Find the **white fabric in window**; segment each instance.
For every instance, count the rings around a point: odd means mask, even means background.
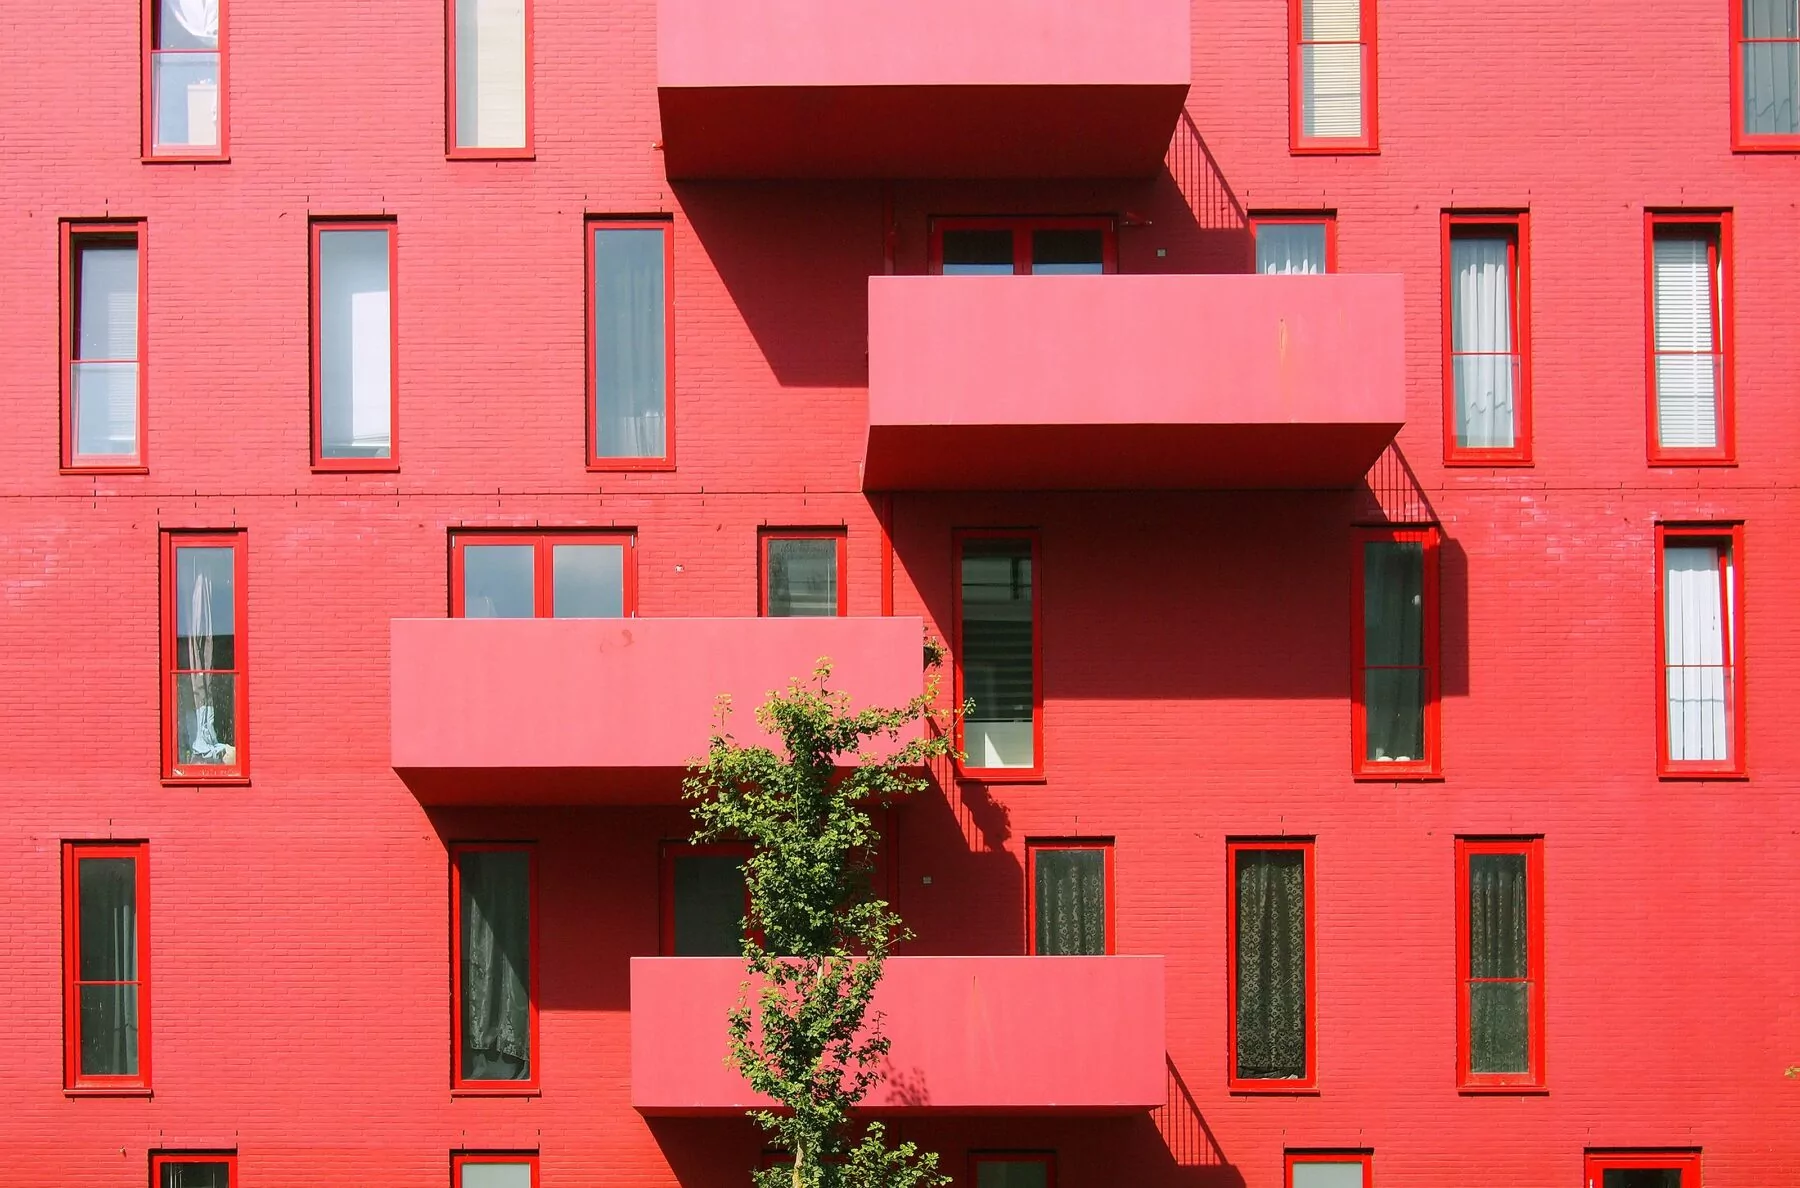
[[[1451,323],[1455,437],[1458,447],[1478,449],[1509,448],[1514,446],[1516,373],[1511,320],[1512,290],[1509,239],[1496,236],[1456,236],[1451,239]]]
[[[1319,1162],[1308,1161],[1292,1164],[1292,1188],[1363,1188],[1363,1165],[1359,1162]]]
[[[218,44],[219,22],[219,0],[162,0],[161,37],[156,49],[189,48],[181,42],[180,34],[186,33],[194,48],[211,48]]]
[[[1263,274],[1322,274],[1326,272],[1326,225],[1322,222],[1310,223],[1260,223],[1255,227],[1256,271]]]
[[[1653,270],[1654,325],[1658,436],[1661,446],[1675,448],[1709,448],[1717,445],[1717,408],[1719,359],[1715,352],[1715,294],[1708,240],[1690,236],[1655,238]]]
[[[321,231],[319,245],[320,287],[321,451],[327,458],[386,457],[391,453],[391,324],[388,232],[379,230]]]
[[[1361,138],[1364,134],[1362,113],[1363,63],[1360,21],[1360,0],[1302,0],[1301,93],[1303,134],[1309,138]]]
[[[1728,742],[1727,670],[1725,652],[1725,588],[1721,580],[1722,550],[1716,546],[1683,546],[1664,549],[1665,643],[1669,759],[1673,761],[1723,761],[1730,758]]]
[[[526,143],[526,50],[524,0],[456,0],[457,147],[522,148]]]
[[[492,1162],[466,1162],[461,1165],[461,1188],[531,1188],[531,1171],[529,1163],[522,1161],[496,1161]]]
[[[1754,135],[1793,135],[1800,132],[1800,5],[1794,0],[1743,0],[1743,23],[1742,70],[1744,131]]]

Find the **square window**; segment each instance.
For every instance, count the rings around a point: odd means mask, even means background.
[[[529,156],[531,152],[532,77],[530,0],[449,0],[450,157],[488,158]]]
[[[227,139],[227,0],[144,0],[143,22],[144,38],[143,154],[147,160],[205,161],[225,159]]]
[[[1733,120],[1733,147],[1738,150],[1800,150],[1800,4],[1793,0],[1730,0],[1731,36],[1734,48],[1731,65]]]
[[[144,228],[143,222],[62,223],[64,353],[62,373],[64,434],[62,463],[65,469],[141,470],[143,465],[142,428],[147,412],[143,364],[146,346]]]
[[[147,845],[141,842],[70,842],[63,845],[65,1005],[65,1088],[82,1091],[146,1091],[150,1084],[148,1023],[149,1019]]]
[[[151,1155],[152,1188],[236,1188],[236,1154],[229,1152],[158,1152]]]
[[[996,218],[936,218],[931,223],[930,272],[943,275],[1093,275],[1116,272],[1116,224],[1108,217]]]
[[[1443,219],[1444,239],[1445,462],[1490,465],[1527,464],[1531,461],[1528,254],[1527,215],[1461,215],[1446,212]]]
[[[1700,1188],[1700,1153],[1693,1151],[1642,1151],[1590,1152],[1586,1156],[1586,1177],[1589,1188]]]
[[[744,868],[753,851],[748,844],[726,843],[702,845],[670,842],[663,845],[663,956],[698,957],[702,956],[733,957],[741,955],[745,924],[750,910]]]
[[[1649,318],[1649,459],[1652,465],[1729,464],[1734,460],[1733,387],[1731,348],[1731,287],[1730,214],[1650,213],[1646,222]]]
[[[1740,689],[1743,654],[1741,573],[1742,525],[1661,526],[1657,527],[1657,644],[1661,683],[1658,710],[1659,765],[1662,776],[1735,776],[1743,774],[1743,709]]]
[[[635,536],[619,532],[499,533],[454,533],[452,537],[451,616],[474,618],[604,618],[635,617]]]
[[[320,469],[395,469],[394,428],[397,417],[397,324],[392,295],[397,260],[395,226],[391,221],[315,221],[312,225],[313,464]]]
[[[534,1153],[512,1152],[455,1152],[452,1156],[452,1188],[538,1188],[538,1156]]]
[[[1290,0],[1291,58],[1290,133],[1292,151],[1299,153],[1375,152],[1377,148],[1376,61],[1376,0]]]
[[[1434,778],[1441,774],[1439,739],[1438,529],[1429,526],[1416,528],[1367,528],[1354,532],[1357,554],[1353,572],[1353,652],[1356,668],[1352,686],[1353,775],[1379,779]]]
[[[1249,221],[1255,252],[1254,270],[1257,274],[1294,275],[1318,275],[1336,271],[1336,221],[1334,213],[1324,212],[1311,214],[1251,214]]]
[[[1113,953],[1112,870],[1113,846],[1111,840],[1028,840],[1026,848],[1029,901],[1029,952],[1034,955],[1100,955]]]
[[[1041,693],[1038,655],[1040,622],[1035,590],[1038,542],[1033,531],[963,530],[956,533],[959,579],[954,589],[956,703],[973,703],[958,724],[963,773],[985,779],[1041,777]]]
[[[979,1153],[970,1155],[971,1180],[975,1188],[1055,1188],[1055,1163],[1053,1155],[1046,1153]]]
[[[842,578],[845,566],[846,534],[842,529],[805,530],[771,529],[761,533],[762,569],[761,614],[771,617],[806,617],[847,615],[847,594]]]
[[[1372,1156],[1369,1152],[1291,1151],[1286,1153],[1287,1188],[1370,1188],[1372,1177]]]
[[[454,989],[457,1048],[454,1088],[517,1092],[536,1088],[538,1081],[536,893],[533,848],[524,844],[460,843],[451,847],[451,871],[456,980]]]
[[[243,532],[184,532],[163,533],[164,778],[186,781],[240,780],[248,775],[246,543]]]
[[[1314,1008],[1311,839],[1228,841],[1228,927],[1232,969],[1228,984],[1232,1063],[1227,1083],[1235,1090],[1291,1091],[1311,1089],[1315,1083],[1315,1057],[1312,1041]]]
[[[674,369],[672,319],[668,280],[673,268],[671,224],[666,221],[592,220],[588,222],[590,429],[588,465],[592,469],[669,469],[675,464],[671,396]]]
[[[1459,1083],[1464,1090],[1538,1088],[1544,1085],[1542,843],[1538,838],[1492,840],[1460,838],[1456,842],[1458,898],[1457,916],[1459,1055]]]

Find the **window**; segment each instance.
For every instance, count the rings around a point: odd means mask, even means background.
[[[324,469],[392,469],[395,462],[393,430],[397,409],[396,325],[392,296],[397,261],[394,224],[390,221],[315,221],[312,226],[313,464]]]
[[[226,0],[145,0],[143,24],[145,42],[144,153],[146,159],[187,161],[224,159],[226,155],[227,64],[226,49]]]
[[[1733,148],[1740,150],[1800,148],[1800,4],[1795,0],[1729,0],[1734,50],[1731,70],[1733,94]]]
[[[146,347],[144,229],[143,222],[63,223],[63,302],[65,307],[63,374],[63,467],[70,469],[141,470],[143,465],[142,428],[147,412],[143,365]]]
[[[501,1152],[454,1152],[452,1156],[452,1188],[538,1188],[538,1156],[533,1153]]]
[[[1647,219],[1649,330],[1649,452],[1651,464],[1729,464],[1735,455],[1732,425],[1730,221],[1729,215],[1652,214]]]
[[[1285,1158],[1287,1188],[1370,1188],[1372,1177],[1372,1156],[1369,1152],[1288,1151]]]
[[[1445,461],[1487,465],[1528,464],[1531,460],[1530,421],[1528,215],[1462,215],[1447,212],[1443,217],[1445,314]]]
[[[753,851],[748,844],[728,843],[697,845],[670,842],[663,845],[662,955],[667,956],[740,956],[745,923],[750,911],[744,868]]]
[[[1376,0],[1290,0],[1291,61],[1290,133],[1293,152],[1374,152],[1377,148]]]
[[[1353,652],[1356,666],[1352,688],[1353,773],[1360,777],[1384,779],[1434,777],[1440,774],[1439,721],[1438,530],[1434,527],[1372,528],[1356,530],[1357,556],[1353,572]]]
[[[1031,955],[1100,955],[1114,953],[1112,902],[1112,842],[1108,840],[1035,840],[1026,842],[1027,879],[1030,886],[1028,934]]]
[[[1658,705],[1659,765],[1662,775],[1730,776],[1743,774],[1743,709],[1739,692],[1743,657],[1741,575],[1742,525],[1689,527],[1659,526],[1656,534],[1658,557],[1658,659],[1662,688]]]
[[[971,1171],[970,1178],[973,1188],[1055,1188],[1055,1173],[1054,1156],[1047,1153],[972,1153],[970,1157]]]
[[[963,772],[988,778],[1031,777],[1041,774],[1041,696],[1038,672],[1039,614],[1036,596],[1037,536],[1029,531],[963,530],[955,534],[959,573],[955,594],[957,704],[974,703],[958,726]]]
[[[167,1152],[151,1154],[152,1188],[236,1188],[236,1154],[228,1152]]]
[[[636,616],[635,537],[630,533],[580,532],[554,533],[456,533],[452,538],[451,617],[486,618],[606,618]]]
[[[1458,838],[1456,845],[1458,904],[1457,910],[1459,1082],[1463,1089],[1541,1087],[1544,1083],[1543,1016],[1542,840],[1537,838],[1485,840]]]
[[[1256,214],[1250,215],[1250,226],[1255,248],[1255,271],[1259,274],[1299,274],[1316,275],[1336,271],[1336,219],[1330,212],[1292,215]]]
[[[1700,1188],[1700,1153],[1693,1151],[1641,1151],[1637,1152],[1588,1152],[1586,1159],[1586,1177],[1588,1188]]]
[[[522,157],[531,155],[531,71],[530,0],[449,0],[449,155],[453,157]]]
[[[589,220],[588,239],[591,424],[588,463],[594,469],[667,469],[675,462],[670,392],[674,370],[672,312],[666,281],[673,268],[671,225],[666,221]]]
[[[147,918],[148,897],[147,846],[141,842],[73,842],[64,844],[65,1086],[73,1091],[144,1091],[150,1086]]]
[[[846,535],[843,529],[799,530],[767,530],[761,534],[762,589],[761,614],[772,617],[842,616],[847,614],[847,593],[841,577],[845,569]]]
[[[930,272],[945,275],[1070,275],[1116,273],[1116,236],[1114,220],[1105,217],[1077,218],[938,218],[931,223]]]
[[[165,682],[164,778],[184,780],[240,779],[248,774],[248,730],[246,678],[246,552],[243,532],[166,532],[163,537],[163,662]]]
[[[453,932],[456,939],[454,996],[457,1048],[453,1085],[458,1090],[520,1091],[534,1089],[538,1082],[536,895],[533,848],[523,844],[459,843],[451,848]]]
[[[1311,839],[1271,841],[1234,841],[1228,843],[1229,901],[1227,917],[1232,970],[1228,985],[1232,1062],[1228,1083],[1235,1090],[1306,1090],[1315,1084],[1312,1030],[1314,991],[1311,912],[1312,892]]]

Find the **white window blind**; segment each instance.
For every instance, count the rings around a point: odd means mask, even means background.
[[[1302,130],[1305,137],[1359,139],[1364,135],[1363,106],[1363,82],[1364,64],[1361,22],[1361,0],[1302,0],[1301,61]]]
[[[1456,236],[1451,239],[1451,336],[1456,444],[1462,448],[1511,448],[1515,442],[1515,398],[1518,360],[1513,352],[1511,242],[1503,236]]]
[[[320,294],[320,379],[321,455],[326,458],[377,458],[391,456],[392,336],[389,266],[389,233],[381,230],[321,231],[319,238]]]
[[[526,73],[525,0],[456,0],[456,146],[460,148],[523,148],[526,144]]]
[[[1668,740],[1668,756],[1671,761],[1727,761],[1730,757],[1727,690],[1730,680],[1726,649],[1730,569],[1728,552],[1715,545],[1669,547],[1664,550],[1665,646]]]
[[[1716,283],[1708,240],[1693,236],[1658,236],[1654,239],[1653,286],[1655,377],[1659,444],[1669,448],[1711,448],[1717,445],[1718,422],[1717,409],[1722,361],[1715,348]]]

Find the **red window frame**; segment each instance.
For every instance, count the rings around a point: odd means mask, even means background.
[[[1045,1188],[1056,1188],[1056,1160],[1053,1152],[1030,1151],[971,1151],[968,1156],[968,1188],[979,1188],[979,1170],[982,1163],[1038,1163],[1045,1167]]]
[[[150,1188],[162,1188],[162,1170],[165,1165],[191,1163],[225,1164],[227,1171],[227,1188],[238,1188],[237,1153],[233,1151],[209,1151],[157,1151],[150,1154]]]
[[[965,736],[963,717],[959,709],[954,724],[955,766],[960,777],[994,783],[1041,781],[1044,777],[1044,699],[1042,547],[1038,529],[966,528],[952,530],[952,667],[955,705],[960,708],[965,701],[962,655],[962,561],[964,541],[975,539],[1018,539],[1030,541],[1033,647],[1033,764],[1029,767],[982,768],[969,764],[964,760]]]
[[[1744,650],[1743,645],[1744,525],[1737,524],[1658,524],[1655,533],[1656,714],[1658,775],[1663,778],[1745,778]],[[1730,755],[1726,761],[1672,759],[1669,752],[1667,626],[1665,579],[1666,570],[1665,549],[1669,546],[1711,546],[1720,550],[1724,641],[1726,714]]]
[[[1325,244],[1325,273],[1330,274],[1338,272],[1337,215],[1335,211],[1297,211],[1252,213],[1247,217],[1252,241],[1252,270],[1255,271],[1255,246],[1258,232],[1262,226],[1292,225],[1319,225],[1324,228]]]
[[[1512,1092],[1541,1089],[1545,1083],[1545,1011],[1543,905],[1544,895],[1542,838],[1483,838],[1461,837],[1456,839],[1458,1088],[1466,1092]],[[1523,1073],[1477,1073],[1472,1069],[1471,1020],[1471,988],[1474,980],[1469,973],[1471,961],[1471,857],[1490,854],[1525,856],[1526,864],[1527,973],[1524,979],[1478,979],[1482,981],[1524,981],[1528,984],[1527,1009],[1528,1066]]]
[[[1036,870],[1038,854],[1046,851],[1097,850],[1104,855],[1104,953],[1112,956],[1116,951],[1115,854],[1114,840],[1110,838],[1047,838],[1026,840],[1026,955],[1037,955]]]
[[[585,453],[587,469],[592,472],[642,471],[667,471],[676,469],[677,433],[676,394],[674,225],[672,218],[625,218],[590,215],[584,219],[584,262],[586,369],[585,408],[586,424]],[[657,458],[621,458],[600,456],[597,449],[598,411],[594,274],[594,237],[597,230],[633,230],[659,230],[663,236],[665,347],[665,454]]]
[[[531,159],[535,157],[535,85],[533,0],[522,0],[524,29],[524,145],[511,147],[458,146],[457,87],[456,0],[446,0],[446,157],[455,160],[480,160]]]
[[[1447,465],[1532,466],[1529,212],[1475,214],[1445,211],[1442,218],[1442,279],[1444,387],[1444,457]],[[1457,446],[1455,431],[1456,388],[1452,306],[1453,269],[1451,244],[1461,231],[1499,232],[1508,239],[1511,352],[1517,367],[1517,387],[1514,404],[1514,445],[1510,448],[1474,448]]]
[[[1373,1188],[1372,1165],[1372,1152],[1365,1150],[1289,1150],[1284,1153],[1284,1173],[1283,1184],[1288,1188],[1294,1188],[1294,1169],[1297,1164],[1314,1163],[1360,1163],[1362,1170],[1362,1188]]]
[[[1441,534],[1436,525],[1360,527],[1351,532],[1354,550],[1352,569],[1352,733],[1352,772],[1356,779],[1377,780],[1439,779],[1442,775],[1441,716],[1441,659],[1439,557]],[[1421,667],[1424,672],[1424,759],[1416,761],[1372,761],[1367,757],[1367,715],[1365,683],[1366,628],[1364,618],[1365,575],[1364,544],[1385,542],[1398,543],[1415,542],[1423,544],[1422,610],[1423,642]]]
[[[143,841],[65,841],[62,847],[63,871],[64,1088],[66,1093],[147,1095],[151,1086],[151,1028],[150,909],[148,867],[148,843]],[[136,947],[138,1031],[138,1071],[137,1075],[83,1075],[80,1070],[81,1023],[80,979],[80,902],[79,861],[86,858],[105,859],[125,858],[135,862],[136,890]]]
[[[769,553],[770,542],[780,540],[807,540],[828,539],[837,541],[836,559],[837,617],[848,616],[847,551],[847,530],[843,527],[807,528],[766,528],[759,529],[758,552],[758,615],[766,617],[769,613],[769,580],[771,572]]]
[[[453,530],[451,534],[451,560],[449,585],[450,617],[460,618],[464,616],[463,549],[468,545],[530,545],[534,547],[534,618],[554,618],[554,596],[553,547],[559,544],[609,544],[622,546],[624,550],[622,581],[622,618],[637,618],[636,532],[626,530],[571,530],[547,532],[521,531]]]
[[[1752,134],[1745,131],[1743,59],[1746,48],[1752,44],[1794,44],[1796,39],[1780,38],[1750,38],[1745,35],[1743,16],[1743,0],[1727,0],[1730,44],[1729,81],[1731,92],[1731,147],[1734,152],[1787,152],[1800,151],[1800,134]]]
[[[675,956],[675,897],[674,874],[676,861],[682,857],[735,856],[747,860],[754,854],[754,847],[748,842],[726,842],[698,844],[681,841],[664,841],[661,846],[659,879],[660,893],[659,928],[659,954],[665,957]],[[746,890],[744,915],[747,920],[750,913],[750,901]]]
[[[162,621],[163,780],[178,785],[247,783],[250,771],[250,723],[248,713],[249,660],[247,584],[247,533],[241,529],[229,530],[163,530],[162,535]],[[178,622],[177,549],[194,547],[232,548],[234,568],[234,668],[206,670],[234,675],[234,724],[237,761],[235,765],[189,765],[183,769],[178,763],[179,700],[174,689],[177,678],[188,670],[180,669],[176,637]]]
[[[1307,42],[1303,40],[1303,0],[1289,0],[1290,68],[1289,93],[1290,153],[1297,155],[1335,155],[1374,154],[1379,152],[1378,113],[1377,0],[1360,0],[1359,43],[1363,49],[1362,92],[1362,137],[1308,137],[1304,135],[1302,83],[1303,76],[1302,47],[1311,44],[1351,44],[1346,42]]]
[[[1602,1151],[1590,1150],[1585,1153],[1585,1177],[1588,1188],[1604,1188],[1604,1171],[1611,1169],[1678,1169],[1681,1174],[1681,1188],[1701,1188],[1701,1152],[1692,1149],[1664,1151],[1637,1149],[1636,1150]]]
[[[538,864],[535,845],[528,842],[454,842],[449,846],[451,915],[451,1090],[454,1095],[507,1096],[534,1095],[540,1091],[541,1073],[540,1055],[541,1035],[539,1016],[541,965],[539,938],[540,933]],[[530,1077],[514,1081],[472,1080],[464,1078],[461,1065],[462,1035],[462,920],[460,856],[478,852],[513,852],[527,855],[528,903],[528,1025],[530,1029]]]
[[[1227,840],[1226,870],[1227,888],[1226,937],[1227,1035],[1227,1085],[1232,1093],[1279,1094],[1309,1094],[1317,1092],[1316,1000],[1317,993],[1315,866],[1315,844],[1313,838],[1232,838]],[[1301,851],[1303,876],[1306,978],[1304,990],[1306,1070],[1303,1078],[1278,1080],[1238,1077],[1237,1022],[1237,857],[1240,852],[1272,851]]]
[[[390,217],[315,217],[309,221],[309,302],[311,377],[310,387],[312,468],[317,472],[392,472],[400,468],[397,220]],[[322,280],[320,245],[322,233],[375,230],[387,235],[390,357],[390,453],[382,458],[326,458],[323,453]]]
[[[1645,266],[1647,443],[1649,464],[1661,466],[1735,465],[1735,454],[1732,232],[1732,212],[1648,211],[1645,220]],[[1713,282],[1713,354],[1720,360],[1716,413],[1718,421],[1714,448],[1662,447],[1658,421],[1656,360],[1661,352],[1657,350],[1655,328],[1655,270],[1654,247],[1659,234],[1703,239],[1709,244],[1709,274]]]
[[[142,219],[79,219],[62,221],[60,231],[60,293],[64,312],[61,321],[60,377],[62,433],[61,468],[66,473],[147,474],[147,364],[148,322],[147,221]],[[79,249],[94,241],[130,239],[138,255],[137,306],[137,453],[133,455],[78,455],[73,367],[76,363],[121,361],[79,359],[80,299]]]
[[[1102,273],[1111,275],[1118,271],[1117,244],[1117,220],[1110,216],[1060,216],[1052,217],[966,216],[940,217],[931,218],[928,254],[928,270],[931,275],[943,275],[943,233],[952,230],[1010,230],[1013,235],[1014,275],[1030,275],[1032,271],[1032,233],[1039,230],[1098,230],[1102,232]]]
[[[197,51],[165,51],[156,49],[157,10],[161,0],[143,0],[141,12],[142,52],[141,69],[141,159],[147,163],[203,163],[229,161],[229,93],[230,89],[229,18],[230,0],[218,0],[218,45],[215,51],[219,59],[218,106],[217,115],[219,142],[216,152],[196,152],[185,150],[162,153],[156,152],[155,127],[154,61],[157,54],[192,52]]]
[[[452,1152],[451,1159],[451,1188],[463,1188],[463,1167],[470,1163],[490,1163],[495,1162],[524,1163],[529,1166],[531,1188],[539,1188],[539,1156],[537,1151],[481,1151],[465,1150]]]

